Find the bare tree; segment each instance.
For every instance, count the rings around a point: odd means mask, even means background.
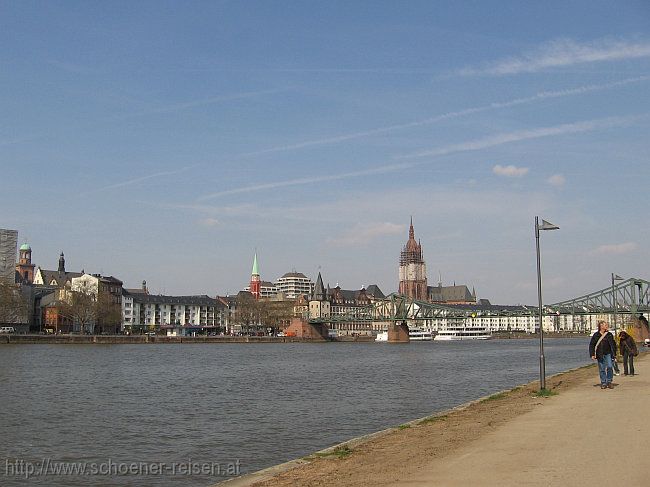
[[[243,331],[260,331],[269,328],[277,331],[290,322],[291,319],[294,315],[294,308],[295,302],[291,300],[280,301],[263,299],[257,300],[251,295],[247,293],[242,293],[237,296],[235,309],[231,319],[233,323],[240,326]]]
[[[63,316],[71,320],[74,325],[79,324],[81,333],[85,332],[87,328],[97,322],[97,313],[98,309],[95,297],[92,293],[80,291],[65,291],[64,297],[60,302],[60,311]]]
[[[97,323],[101,328],[104,331],[110,330],[111,332],[115,333],[121,323],[122,319],[121,305],[114,301],[114,297],[107,293],[100,294],[95,303],[96,307],[96,313]]]
[[[247,293],[241,293],[236,297],[235,309],[232,317],[233,323],[240,326],[242,331],[251,331],[251,329],[256,328],[260,322],[260,308],[257,300],[251,295]]]
[[[292,300],[284,300],[282,301],[265,301],[260,303],[262,310],[262,322],[272,329],[276,332],[289,324],[292,317],[295,316],[294,309],[295,302]]]

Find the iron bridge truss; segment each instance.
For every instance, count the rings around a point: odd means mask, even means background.
[[[615,285],[580,297],[545,306],[545,313],[580,315],[609,314],[617,313],[622,314],[637,314],[650,312],[650,282],[636,278],[630,278]]]
[[[464,305],[460,306],[438,304],[417,300],[396,293],[390,295],[385,299],[376,301],[370,305],[357,307],[349,314],[308,319],[309,323],[351,323],[421,321],[445,319],[459,320],[477,317],[485,317],[534,316],[538,315],[538,306],[510,306],[502,308],[495,306]],[[615,311],[620,314],[637,314],[650,312],[650,282],[635,278],[631,278],[615,285],[613,289],[609,287],[580,297],[544,306],[544,315],[588,315],[611,314]]]
[[[494,307],[486,310],[485,307],[478,307],[465,306],[461,307],[449,306],[417,300],[398,294],[391,294],[386,299],[376,301],[370,305],[357,307],[353,313],[344,315],[332,315],[325,317],[308,319],[310,323],[338,323],[361,322],[388,322],[421,321],[444,319],[464,319],[472,317],[503,316],[521,316],[526,314],[535,315],[537,307],[521,307],[516,310]]]

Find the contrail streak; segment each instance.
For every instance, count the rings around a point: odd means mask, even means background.
[[[650,76],[640,76],[603,84],[593,84],[570,89],[554,91],[544,91],[529,97],[519,98],[502,102],[495,102],[480,106],[445,113],[421,120],[402,124],[398,124],[325,138],[317,139],[240,154],[239,157],[247,157],[277,152],[282,152],[310,147],[337,143],[390,132],[428,125],[447,120],[495,109],[505,108],[533,103],[537,101],[583,94],[619,87],[650,80]]]
[[[380,166],[364,170],[333,175],[319,176],[264,183],[225,190],[205,195],[199,198],[198,201],[203,201],[223,196],[246,193],[269,189],[274,189],[282,187],[303,185],[354,178],[398,171],[413,167],[431,163],[433,158],[461,152],[474,151],[520,141],[576,133],[581,133],[620,126],[630,123],[641,116],[629,116],[627,117],[613,117],[563,124],[555,126],[509,132],[472,140],[465,142],[417,152],[396,157],[396,159],[414,159],[428,157],[429,159],[425,161],[404,162]]]

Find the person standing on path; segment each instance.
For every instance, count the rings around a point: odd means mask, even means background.
[[[598,362],[601,389],[609,388],[613,389],[612,383],[613,377],[613,366],[612,361],[616,354],[617,349],[615,341],[612,335],[608,330],[608,323],[604,321],[598,321],[598,329],[592,337],[589,346],[589,352],[592,359]]]
[[[634,357],[638,355],[638,350],[634,338],[628,334],[623,330],[619,335],[620,349],[623,357],[624,373],[627,377],[629,371],[629,375],[633,376],[635,375],[634,364]]]

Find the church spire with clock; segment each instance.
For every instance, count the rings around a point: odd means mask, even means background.
[[[422,253],[421,244],[415,240],[412,217],[409,229],[409,237],[400,254],[399,269],[399,294],[405,295],[416,300],[428,301],[428,290],[426,274],[426,265]]]

